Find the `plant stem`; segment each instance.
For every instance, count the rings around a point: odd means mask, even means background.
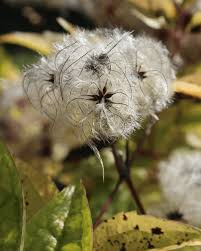
[[[118,152],[114,144],[111,146],[115,162],[115,166],[117,170],[119,175],[119,179],[117,183],[105,202],[102,207],[100,212],[95,221],[94,228],[95,229],[100,223],[103,215],[108,211],[109,207],[113,201],[113,200],[119,189],[120,185],[124,182],[126,183],[134,200],[136,204],[140,214],[146,214],[145,210],[141,202],[136,189],[134,185],[130,176],[130,163],[131,165],[130,158],[129,146],[129,142],[127,139],[126,144],[126,152],[125,150],[126,155],[125,164],[122,157]]]
[[[129,144],[129,140],[126,140],[126,157],[125,164],[127,168],[128,174],[130,171],[130,159]]]
[[[131,179],[129,170],[125,170],[130,167],[129,166],[128,164],[127,168],[124,163],[122,158],[118,152],[114,144],[112,146],[112,150],[114,157],[116,165],[115,165],[118,172],[120,176],[120,180],[121,179],[126,182],[127,185],[136,204],[138,208],[140,214],[146,214],[145,210],[142,204],[136,189]],[[126,163],[129,163],[129,159],[127,159],[127,157],[129,158],[128,146],[128,142],[126,148],[127,149],[126,152],[127,152]]]
[[[126,183],[132,195],[132,196],[134,199],[138,208],[140,214],[146,214],[146,212],[140,199],[136,189],[130,177],[129,176],[126,180]]]
[[[106,213],[114,198],[119,189],[119,188],[122,183],[122,179],[119,179],[116,185],[113,190],[110,194],[105,202],[102,207],[100,212],[95,221],[94,228],[95,229],[100,223],[103,215]]]

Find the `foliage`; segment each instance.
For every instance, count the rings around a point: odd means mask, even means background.
[[[0,219],[1,223],[0,234],[1,232],[0,246],[2,251],[7,250],[47,250],[51,248],[51,250],[92,250],[92,224],[88,205],[84,189],[82,185],[70,186],[59,193],[54,195],[52,199],[45,203],[39,196],[36,199],[36,189],[32,184],[32,178],[35,182],[34,186],[38,185],[38,190],[43,198],[48,197],[48,193],[50,193],[53,185],[45,186],[47,184],[41,184],[41,180],[46,180],[46,177],[35,179],[35,174],[30,167],[23,167],[20,162],[17,169],[11,157],[3,145],[1,143],[0,148],[0,160],[1,184],[0,188],[1,198],[1,215]],[[19,172],[24,176],[29,168],[29,179],[30,184],[24,182],[24,177],[20,178]],[[29,217],[26,224],[26,212]],[[39,204],[41,208],[35,212]],[[29,192],[29,196],[26,198],[27,192]]]
[[[92,250],[92,222],[85,192],[83,186],[80,184],[66,188],[62,192],[55,194],[53,198],[44,205],[34,214],[30,218],[26,224],[25,217],[27,210],[24,204],[23,190],[26,186],[18,174],[18,171],[22,172],[19,163],[17,169],[11,157],[5,148],[2,143],[0,148],[1,174],[1,188],[0,190],[3,206],[1,206],[1,250],[44,250],[49,249],[53,250],[78,251]],[[146,250],[152,248],[167,250],[173,250],[179,247],[201,245],[201,230],[184,224],[166,220],[158,219],[151,216],[140,216],[133,212],[129,213],[121,213],[104,222],[96,229],[94,237],[94,250],[140,250]],[[29,206],[34,208],[36,203],[41,203],[40,199],[33,201]],[[34,174],[30,168],[29,181],[34,178]],[[33,186],[29,194],[35,196]],[[41,186],[39,178],[39,186]]]
[[[95,232],[94,241],[94,250],[108,251],[111,250],[123,250],[132,251],[153,249],[156,250],[171,250],[176,249],[180,247],[201,245],[200,235],[201,233],[199,229],[196,229],[186,225],[172,221],[165,220],[159,219],[149,216],[140,216],[133,212],[129,213],[120,213],[112,217],[112,219],[107,220],[98,227]]]
[[[170,0],[164,1],[156,0],[148,1],[128,0],[112,2],[101,0],[91,3],[96,7],[89,9],[97,15],[91,15],[94,23],[102,25],[109,19],[112,23],[133,29],[137,31],[144,30],[166,43],[178,72],[177,78],[173,83],[175,95],[172,102],[167,109],[157,114],[159,121],[153,121],[149,118],[142,124],[142,128],[136,131],[129,139],[129,153],[125,151],[125,140],[121,139],[116,142],[116,158],[108,143],[102,142],[98,145],[105,168],[105,179],[103,183],[100,164],[94,154],[87,146],[83,146],[74,138],[71,129],[67,130],[62,139],[57,137],[57,132],[48,121],[38,114],[32,109],[22,93],[21,86],[21,76],[22,65],[34,63],[39,57],[38,53],[44,56],[51,55],[54,43],[62,40],[63,34],[51,32],[36,33],[32,32],[13,32],[0,35],[0,79],[4,79],[0,88],[0,137],[4,140],[15,157],[14,161],[4,145],[0,143],[0,250],[5,251],[45,250],[58,251],[107,251],[164,250],[184,250],[189,251],[200,250],[201,242],[201,230],[185,223],[158,218],[149,215],[156,215],[164,198],[158,183],[158,163],[169,156],[176,148],[181,148],[201,150],[201,112],[200,108],[201,88],[200,40],[201,12],[194,7],[195,0],[174,1]],[[58,22],[65,31],[75,36],[77,27],[62,18],[58,18]],[[136,190],[148,215],[140,215],[139,207],[134,194]],[[124,168],[128,155],[131,162],[129,168]],[[165,217],[166,209],[163,208],[159,215]],[[14,54],[11,48],[15,48],[18,53]],[[197,46],[193,43],[198,40]],[[84,186],[80,182],[82,178]],[[129,213],[118,213],[123,211]]]
[[[0,153],[0,184],[1,182],[0,189],[1,198],[0,205],[1,205],[0,210],[0,226],[1,224],[0,231],[0,237],[1,235],[0,242],[1,250],[4,251],[19,250],[19,251],[23,250],[23,246],[25,217],[24,205],[23,196],[23,191],[21,185],[20,179],[17,171],[14,165],[13,161],[4,146],[1,143],[0,148],[1,155]]]

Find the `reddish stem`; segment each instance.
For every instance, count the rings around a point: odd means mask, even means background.
[[[122,158],[117,151],[115,146],[113,143],[112,148],[112,150],[114,157],[116,165],[116,168],[119,174],[121,179],[126,182],[127,185],[136,204],[138,208],[140,214],[146,214],[145,210],[142,204],[136,189],[132,181],[130,176],[130,172],[126,173],[125,172],[125,166]]]
[[[118,191],[121,184],[122,184],[122,180],[120,178],[116,185],[112,192],[111,192],[109,196],[103,205],[100,212],[95,221],[94,228],[95,229],[101,222],[102,216],[108,211],[109,207],[111,204],[114,198]]]

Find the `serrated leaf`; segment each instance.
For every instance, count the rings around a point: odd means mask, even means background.
[[[0,36],[0,43],[9,43],[19,45],[33,50],[39,53],[46,55],[50,54],[52,50],[52,46],[51,42],[50,42],[41,35],[36,33],[15,32],[6,34]]]
[[[24,236],[25,226],[25,212],[23,204],[23,194],[20,179],[18,175],[17,170],[12,159],[10,155],[4,146],[0,142],[0,251],[22,251],[23,249]]]
[[[72,186],[65,189],[60,193],[51,201],[34,216],[29,222],[27,228],[27,233],[25,245],[25,250],[30,251],[42,251],[46,250],[57,251],[92,251],[92,225],[91,218],[85,193],[83,186],[80,185],[76,187]]]
[[[26,217],[27,221],[41,208],[46,205],[46,203],[50,201],[57,193],[58,192],[56,187],[52,181],[46,176],[20,160],[15,160],[16,165],[21,178],[21,181],[23,185],[24,194],[26,210]]]
[[[201,231],[198,229],[178,222],[161,219],[146,215],[137,215],[136,212],[131,212],[127,213],[120,213],[115,216],[111,219],[104,222],[95,230],[94,239],[94,251],[129,251],[162,250],[174,250],[182,247],[189,246],[196,246],[201,245]]]

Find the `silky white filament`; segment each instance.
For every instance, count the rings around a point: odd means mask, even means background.
[[[200,198],[201,190],[201,152],[197,151],[189,150],[178,150],[173,152],[167,161],[161,162],[159,166],[159,179],[161,186],[162,191],[168,203],[172,210],[182,215],[183,219],[189,223],[196,226],[201,226],[201,220],[200,216],[201,206]]]
[[[123,31],[118,29],[111,30],[107,29],[98,29],[94,31],[79,30],[73,35],[65,35],[63,42],[55,45],[55,51],[51,56],[46,58],[42,57],[39,62],[26,70],[24,74],[23,87],[29,99],[35,107],[45,114],[56,124],[61,123],[63,127],[72,127],[76,135],[82,143],[84,141],[90,145],[94,145],[94,141],[98,140],[109,141],[113,141],[120,137],[127,137],[140,126],[141,121],[148,116],[154,116],[170,103],[172,95],[172,88],[171,83],[175,76],[173,68],[170,61],[167,49],[160,43],[150,38],[144,36],[134,37],[132,33]]]

